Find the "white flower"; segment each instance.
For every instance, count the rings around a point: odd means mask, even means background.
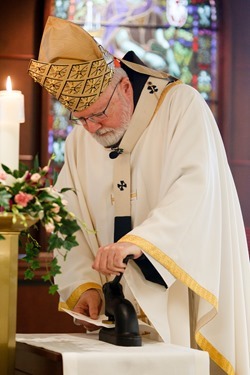
[[[68,205],[68,201],[66,199],[62,199],[61,201],[64,206],[67,206]]]
[[[44,190],[53,197],[56,198],[60,197],[61,199],[62,195],[63,194],[61,194],[55,189],[51,186],[50,187],[46,187],[46,188],[40,190]]]
[[[41,209],[38,213],[39,220],[42,220],[44,216],[44,211],[42,210]]]
[[[63,219],[58,215],[55,215],[53,218],[54,221],[59,222]]]
[[[49,166],[48,165],[42,168],[43,173],[44,171],[46,174],[49,170]]]
[[[53,220],[57,222],[58,223],[60,223],[61,219],[62,220],[61,216],[57,215],[55,215],[54,217],[53,215]]]
[[[55,227],[55,225],[51,222],[49,222],[45,224],[45,229],[47,233],[52,233],[54,231]]]
[[[17,183],[15,182],[20,183],[21,183],[25,181],[29,173],[29,171],[26,171],[22,177],[15,179],[14,183]]]
[[[35,183],[39,181],[41,177],[42,176],[38,173],[35,173],[31,175],[30,180]]]

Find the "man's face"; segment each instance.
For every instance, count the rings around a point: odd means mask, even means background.
[[[127,78],[123,78],[114,88],[108,88],[104,95],[99,98],[95,103],[88,108],[80,112],[74,112],[74,117],[77,117],[87,131],[90,132],[95,140],[105,147],[112,146],[120,141],[128,127],[133,111],[133,93],[131,84]]]

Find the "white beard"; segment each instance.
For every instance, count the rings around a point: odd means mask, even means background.
[[[128,128],[131,117],[130,107],[123,97],[120,97],[123,103],[123,108],[120,120],[121,123],[119,127],[115,128],[103,127],[100,129],[95,132],[97,133],[92,133],[93,138],[104,147],[109,147],[119,142]]]
[[[104,147],[108,147],[113,145],[119,142],[121,138],[122,138],[128,127],[128,123],[127,123],[118,128],[110,128],[106,127],[98,130],[97,132],[92,134],[93,138]]]

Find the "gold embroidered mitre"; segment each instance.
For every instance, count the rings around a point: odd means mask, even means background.
[[[50,16],[47,21],[43,34],[41,42],[38,60],[31,59],[28,70],[29,75],[67,108],[71,111],[80,111],[88,107],[96,101],[104,90],[108,87],[114,72],[114,57],[101,47],[97,43],[92,36],[81,27],[69,21]]]

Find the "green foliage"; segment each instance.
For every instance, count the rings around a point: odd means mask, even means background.
[[[9,208],[9,202],[11,198],[11,194],[8,192],[4,190],[0,190],[0,207],[4,207],[2,208],[7,209]]]
[[[0,174],[0,215],[4,216],[9,213],[13,213],[13,222],[19,221],[28,228],[20,232],[20,237],[25,235],[25,257],[23,258],[27,264],[27,268],[25,274],[25,279],[32,279],[35,275],[35,271],[41,268],[38,259],[40,249],[40,245],[32,236],[27,225],[27,218],[37,219],[49,234],[47,252],[52,253],[55,249],[59,249],[64,259],[66,259],[68,252],[74,247],[78,245],[75,234],[80,228],[74,215],[67,210],[66,203],[63,193],[74,189],[68,188],[64,188],[59,192],[50,186],[50,182],[48,176],[50,161],[42,170],[39,166],[38,160],[36,157],[33,169],[29,170],[25,165],[20,165],[19,170],[11,171],[7,166],[2,165],[3,170]],[[55,256],[48,265],[46,274],[42,276],[43,281],[50,282],[49,294],[53,294],[59,289],[53,282],[54,277],[61,272]],[[0,234],[0,240],[4,240],[4,236]]]

